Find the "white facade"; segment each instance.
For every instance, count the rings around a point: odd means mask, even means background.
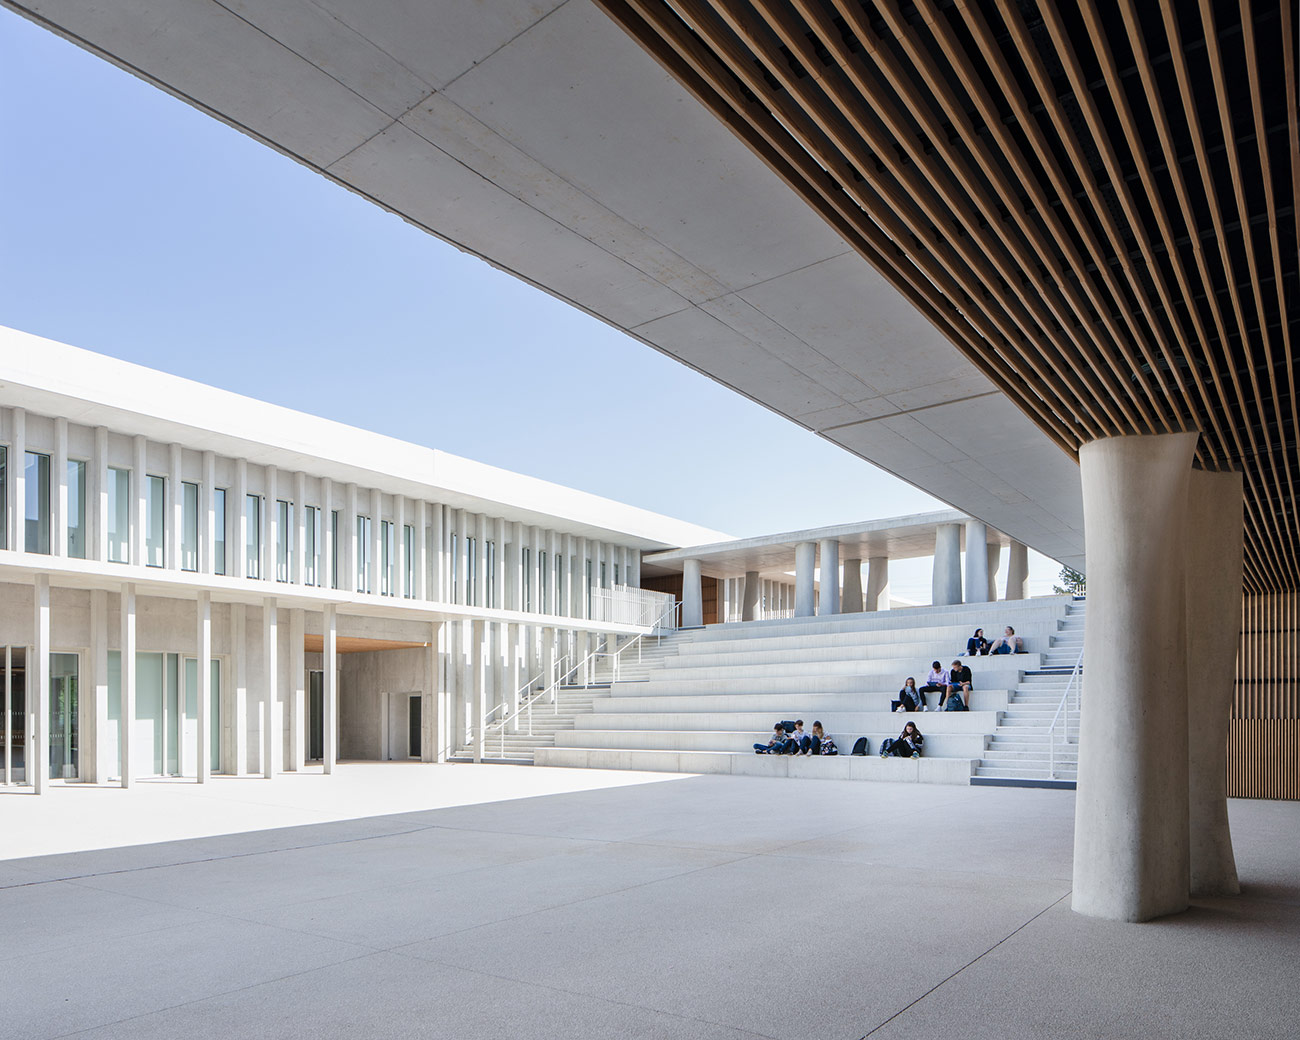
[[[641,551],[719,538],[717,533],[604,499],[246,398],[11,330],[0,330],[0,497],[0,665],[4,679],[3,781],[43,787],[49,779],[122,782],[153,775],[265,774],[348,758],[442,758],[473,747],[486,719],[499,718],[524,690],[551,680],[596,634],[608,644],[645,632],[648,595],[638,591]]]

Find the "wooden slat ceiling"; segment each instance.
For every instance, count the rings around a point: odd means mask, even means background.
[[[1298,155],[1294,0],[1061,0],[869,2],[842,0],[596,0],[608,13],[830,223],[1068,454],[1100,436],[1201,430],[1197,466],[1243,470],[1246,490],[1246,587],[1254,592],[1300,588],[1296,487],[1300,482],[1294,356],[1300,313],[1297,243]]]

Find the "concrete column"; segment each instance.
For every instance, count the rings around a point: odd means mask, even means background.
[[[795,555],[796,588],[794,613],[796,617],[805,617],[815,615],[815,594],[816,542],[805,542],[796,544]]]
[[[682,627],[687,628],[694,628],[703,626],[702,587],[700,562],[695,559],[687,559],[683,564]]]
[[[966,603],[986,602],[988,598],[988,588],[989,582],[987,544],[987,525],[981,520],[971,519],[966,522],[965,584],[965,599]]]
[[[132,754],[134,724],[136,713],[136,600],[135,585],[128,583],[122,586],[120,597],[120,706],[119,729],[119,761],[120,783],[123,788],[130,788],[134,783]]]
[[[818,604],[818,613],[824,615],[840,614],[840,583],[839,542],[833,539],[823,539],[820,543],[820,594]]]
[[[212,695],[211,669],[212,649],[211,595],[208,589],[198,591],[196,617],[196,671],[197,685],[196,708],[197,713],[196,726],[197,743],[196,778],[197,783],[206,783],[210,777],[211,765],[210,745],[211,741],[210,726]]]
[[[357,520],[359,508],[359,492],[356,485],[349,483],[346,489],[346,507],[343,518],[343,530],[340,534],[346,550],[343,554],[342,566],[344,573],[339,584],[340,589],[348,591],[358,591],[357,572],[360,547],[357,532]]]
[[[932,581],[932,603],[937,606],[962,603],[962,582],[960,548],[960,524],[937,524]]]
[[[231,652],[234,677],[234,709],[232,721],[231,753],[234,759],[232,772],[237,776],[247,776],[248,760],[248,705],[247,618],[245,605],[240,603],[231,604]]]
[[[430,571],[431,585],[429,589],[429,599],[438,602],[447,602],[445,585],[446,573],[446,550],[445,545],[446,531],[444,521],[444,509],[440,503],[433,503],[431,507],[430,520],[430,536],[432,556]]]
[[[276,774],[276,765],[283,746],[283,738],[280,727],[281,719],[279,712],[279,614],[274,599],[265,599],[261,605],[261,673],[264,682],[263,697],[261,701],[261,774],[269,780]]]
[[[109,739],[108,714],[108,593],[104,590],[94,590],[90,593],[91,621],[89,657],[90,681],[81,683],[82,692],[90,691],[93,700],[88,711],[83,706],[82,715],[83,725],[89,722],[89,731],[82,734],[83,771],[82,780],[98,784],[106,781],[112,768],[116,751]]]
[[[471,597],[472,587],[470,583],[468,570],[469,562],[468,542],[472,535],[470,514],[459,508],[456,512],[456,524],[455,529],[457,537],[456,562],[452,572],[455,578],[455,587],[451,598],[454,603],[469,604]]]
[[[108,561],[108,430],[103,427],[96,427],[94,438],[94,457],[93,474],[94,488],[93,509],[88,510],[88,517],[93,514],[92,526],[94,542],[88,542],[88,556],[103,563]],[[102,767],[107,773],[107,761]]]
[[[741,621],[752,621],[756,619],[760,588],[759,571],[750,571],[745,573],[743,589],[743,596],[741,610]]]
[[[413,539],[415,558],[413,565],[414,575],[414,596],[417,601],[424,602],[431,598],[428,585],[428,544],[426,532],[428,524],[428,516],[427,503],[423,499],[416,501],[415,526]]]
[[[327,775],[333,772],[337,758],[338,736],[338,678],[337,623],[336,607],[331,604],[324,608],[323,619],[323,770]]]
[[[232,531],[234,538],[234,545],[227,544],[227,574],[237,578],[244,578],[247,573],[247,519],[245,503],[248,488],[247,481],[247,465],[245,459],[236,459],[234,496],[227,495],[227,512],[233,511],[235,522],[228,530]]]
[[[298,472],[294,479],[294,529],[292,535],[293,557],[289,580],[300,587],[305,584],[306,566],[306,519],[307,515],[306,492],[306,479],[304,473]]]
[[[393,556],[390,562],[393,569],[391,590],[394,597],[400,599],[409,597],[414,590],[407,587],[408,564],[405,532],[406,524],[406,498],[401,495],[393,495]]]
[[[213,574],[215,566],[216,517],[215,510],[215,457],[213,452],[207,451],[202,453],[199,499],[199,571],[204,574]]]
[[[28,774],[35,794],[42,794],[47,787],[50,769],[50,734],[49,730],[51,666],[50,662],[51,640],[50,586],[48,573],[37,573],[34,580],[34,617],[32,658],[27,665],[27,691],[31,735],[28,742],[33,751],[28,761]]]
[[[369,582],[370,592],[375,595],[381,595],[383,587],[381,570],[383,560],[382,497],[380,489],[371,489],[369,509],[371,518],[370,539]]]
[[[1085,915],[1114,920],[1141,921],[1186,909],[1189,890],[1189,816],[1185,574],[1188,491],[1191,463],[1198,433],[1106,438],[1083,445],[1080,456],[1089,575],[1089,622],[1086,626],[1076,809],[1073,909]]]
[[[987,569],[988,575],[987,602],[997,602],[997,575],[1000,568],[1001,550],[1001,545],[996,543],[987,545]]]
[[[132,501],[130,529],[130,549],[129,560],[132,565],[145,566],[145,540],[147,525],[147,471],[146,438],[140,434],[133,438],[133,458],[131,495]]]
[[[481,620],[474,620],[471,625],[471,724],[473,755],[473,761],[478,763],[482,762],[484,742],[484,726],[483,722],[486,711],[488,665],[487,655],[486,624]]]
[[[577,586],[574,575],[573,561],[575,553],[575,540],[571,534],[565,534],[562,540],[564,587],[562,601],[558,612],[564,616],[569,617],[574,616],[574,597]]]
[[[495,561],[493,577],[493,604],[496,609],[506,609],[506,576],[507,570],[505,557],[506,543],[506,524],[503,518],[498,517],[493,522],[493,540],[495,544],[494,555]]]
[[[262,513],[261,565],[260,569],[261,579],[270,582],[276,582],[278,577],[279,513],[278,508],[279,492],[278,469],[274,466],[265,466],[264,471],[264,490]]]
[[[1020,600],[1029,598],[1028,585],[1028,549],[1024,543],[1012,540],[1008,552],[1008,573],[1005,600]]]
[[[1193,897],[1213,897],[1240,894],[1227,810],[1227,735],[1234,691],[1235,669],[1241,623],[1241,593],[1243,573],[1243,482],[1242,473],[1191,471],[1187,514],[1188,532],[1186,560],[1187,599],[1186,604],[1187,632],[1199,638],[1187,642],[1189,750],[1190,890]]]
[[[640,548],[633,547],[629,549],[629,579],[628,584],[637,588],[641,588],[641,560],[642,552]]]
[[[55,451],[52,459],[51,488],[51,551],[53,555],[65,558],[68,554],[68,542],[67,419],[59,416],[55,421]]]
[[[431,622],[425,658],[425,694],[423,705],[422,762],[440,762],[444,760],[442,753],[443,709],[444,698],[442,636],[444,625],[440,622]]]
[[[8,466],[11,489],[9,516],[5,520],[9,534],[7,545],[14,551],[25,551],[24,505],[25,501],[25,409],[13,408],[12,413],[12,425],[10,451]]]
[[[863,611],[863,603],[861,577],[861,559],[847,559],[844,564],[843,585],[841,593],[841,613],[857,613]]]
[[[182,484],[182,450],[180,444],[172,443],[169,452],[169,469],[166,488],[167,515],[165,523],[164,543],[165,547],[164,560],[166,568],[175,571],[180,570],[181,537],[184,528]]]
[[[286,770],[298,772],[305,768],[306,750],[306,715],[307,681],[305,663],[305,610],[292,608],[289,612],[289,686],[286,692],[288,736]]]
[[[474,596],[473,603],[478,606],[486,606],[487,600],[487,568],[486,559],[489,534],[488,518],[482,514],[478,514],[475,518],[474,528],[473,532],[476,544],[476,565],[474,569]]]

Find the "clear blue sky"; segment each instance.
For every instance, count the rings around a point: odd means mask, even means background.
[[[631,503],[740,536],[937,509],[939,501],[601,323],[432,237],[239,133],[5,10],[0,10],[0,199],[0,323],[267,400]],[[895,592],[920,594],[920,570],[895,576]],[[1036,586],[1057,569],[1041,557],[1030,564]]]

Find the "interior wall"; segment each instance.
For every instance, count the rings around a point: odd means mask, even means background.
[[[1237,664],[1235,699],[1229,729],[1228,766],[1228,794],[1237,797],[1300,800],[1300,593],[1288,593],[1242,596],[1242,627]],[[1194,638],[1213,638],[1213,633],[1192,634]]]

